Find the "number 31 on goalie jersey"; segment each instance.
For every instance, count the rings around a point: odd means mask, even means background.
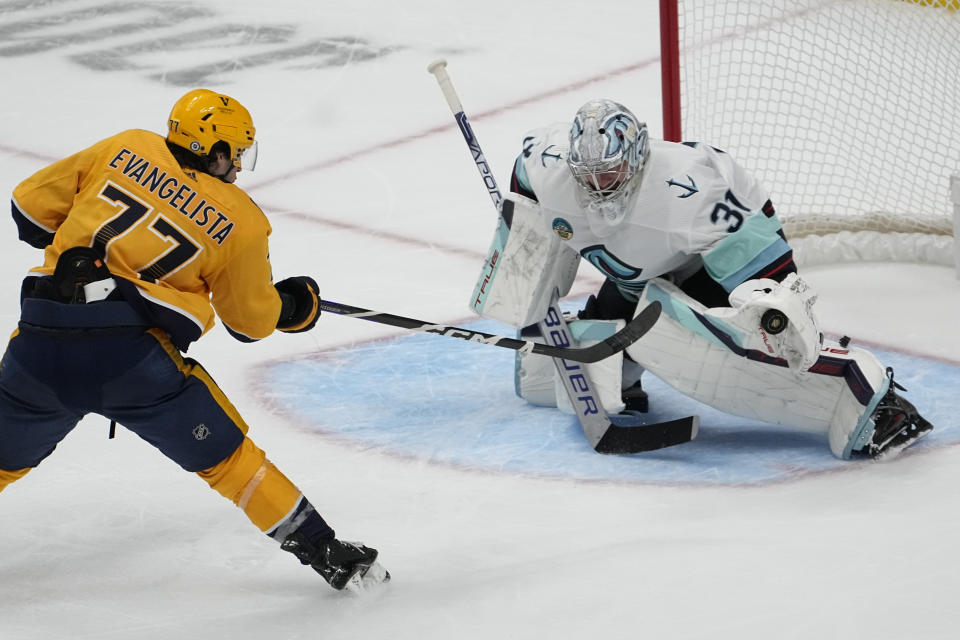
[[[735,196],[732,191],[728,189],[725,195],[724,201],[716,203],[710,215],[710,219],[712,223],[716,224],[721,221],[730,223],[727,229],[727,233],[734,233],[740,228],[744,221],[744,214],[749,213],[749,209],[742,204]]]
[[[121,213],[107,221],[94,232],[92,247],[105,257],[112,243],[146,221],[153,212],[153,208],[109,180],[97,196],[116,208],[122,208]],[[151,282],[164,279],[181,268],[195,258],[201,250],[185,233],[161,214],[157,214],[148,225],[148,229],[166,244],[172,245],[137,272],[141,280]]]

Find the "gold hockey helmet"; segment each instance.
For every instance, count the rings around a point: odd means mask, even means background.
[[[232,97],[206,89],[195,89],[182,96],[174,105],[169,116],[167,140],[200,156],[205,156],[218,141],[228,144],[234,165],[239,169],[253,170],[256,162],[257,148],[255,137],[255,128],[248,110]]]

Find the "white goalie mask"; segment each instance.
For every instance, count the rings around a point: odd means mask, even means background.
[[[567,163],[577,183],[577,201],[585,211],[592,231],[599,237],[609,235],[624,218],[632,204],[649,151],[647,125],[641,122],[623,105],[607,99],[597,99],[587,103],[578,110],[570,130]]]

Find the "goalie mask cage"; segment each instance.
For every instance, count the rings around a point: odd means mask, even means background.
[[[951,176],[960,173],[960,0],[660,0],[664,127],[666,140],[701,141],[729,152],[767,187],[799,264],[868,260],[905,261],[960,265],[954,239],[955,207],[951,197]],[[954,197],[960,201],[960,188],[953,188]]]

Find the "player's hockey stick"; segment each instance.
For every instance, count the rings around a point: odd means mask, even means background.
[[[556,368],[587,439],[598,453],[632,453],[653,450],[689,441],[697,435],[700,418],[692,416],[662,423],[645,424],[641,414],[625,413],[610,417],[603,408],[586,371],[578,366],[568,366],[563,360],[554,359]],[[434,75],[463,136],[495,208],[502,216],[503,198],[446,70],[446,60],[440,59],[427,66],[428,72]],[[556,345],[569,345],[572,341],[554,294],[547,318],[539,323],[541,333]]]
[[[361,308],[321,299],[320,308],[324,311],[402,328],[506,348],[527,353],[539,354],[570,361],[584,363],[597,362],[621,351],[645,334],[656,323],[661,311],[660,302],[654,302],[649,305],[620,331],[603,341],[589,347],[581,348],[549,345],[536,342],[505,337],[462,328],[442,325],[425,321]]]

